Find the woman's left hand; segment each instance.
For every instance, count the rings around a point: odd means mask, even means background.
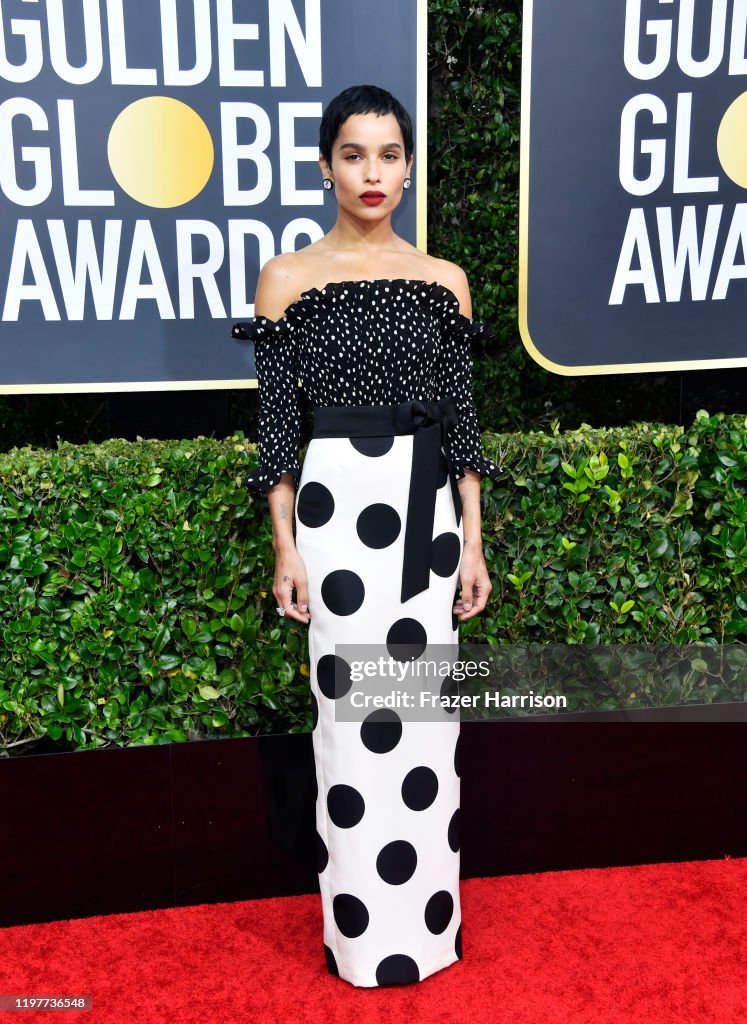
[[[480,613],[484,610],[492,587],[489,578],[481,544],[465,542],[464,548],[460,565],[460,574],[461,596],[454,602],[453,613],[460,615],[462,621]]]

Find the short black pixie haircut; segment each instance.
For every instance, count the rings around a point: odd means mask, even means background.
[[[413,131],[410,116],[400,102],[388,90],[372,85],[361,85],[347,88],[330,101],[321,119],[319,150],[327,165],[331,167],[332,148],[344,122],[352,115],[373,113],[382,117],[392,112],[396,118],[402,133],[405,149],[405,159],[408,161],[413,152]]]

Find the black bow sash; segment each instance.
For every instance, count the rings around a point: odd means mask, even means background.
[[[459,420],[455,399],[450,396],[438,401],[426,402],[415,400],[395,405],[318,407],[314,412],[313,437],[387,436],[412,433],[414,437],[405,535],[401,598],[402,603],[428,588],[430,580],[431,552],[441,449],[443,445],[452,493],[457,527],[461,521],[462,502],[446,439],[446,431]]]

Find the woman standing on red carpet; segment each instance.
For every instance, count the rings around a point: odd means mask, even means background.
[[[324,949],[328,971],[359,987],[414,983],[462,958],[462,936],[459,891],[459,719],[452,713],[432,722],[385,707],[362,713],[362,720],[350,721],[336,713],[357,689],[347,645],[371,645],[398,664],[417,662],[432,645],[457,655],[459,622],[483,611],[490,589],[481,538],[480,479],[500,472],[483,454],[472,392],[471,339],[486,328],[472,321],[468,282],[460,267],[421,252],[393,232],[392,215],[412,183],[413,137],[409,115],[391,94],[373,85],[348,88],[328,104],[320,127],[320,162],[324,188],[337,199],[337,223],[323,238],[298,252],[276,256],[263,267],[257,287],[255,320],[234,326],[234,334],[253,339],[260,392],[259,465],[246,485],[267,495],[272,518],[278,614],[309,625],[309,655],[315,765],[318,869],[324,921]],[[300,429],[298,380],[315,409],[313,434],[301,469],[298,460]]]

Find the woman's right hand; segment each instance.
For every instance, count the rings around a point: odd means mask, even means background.
[[[297,549],[294,544],[292,547],[285,547],[276,552],[275,576],[273,588],[273,594],[277,602],[277,606],[285,608],[285,617],[304,623],[309,623],[311,615],[308,609],[308,588],[306,568]],[[295,587],[296,593],[296,601],[292,602],[292,592]]]

